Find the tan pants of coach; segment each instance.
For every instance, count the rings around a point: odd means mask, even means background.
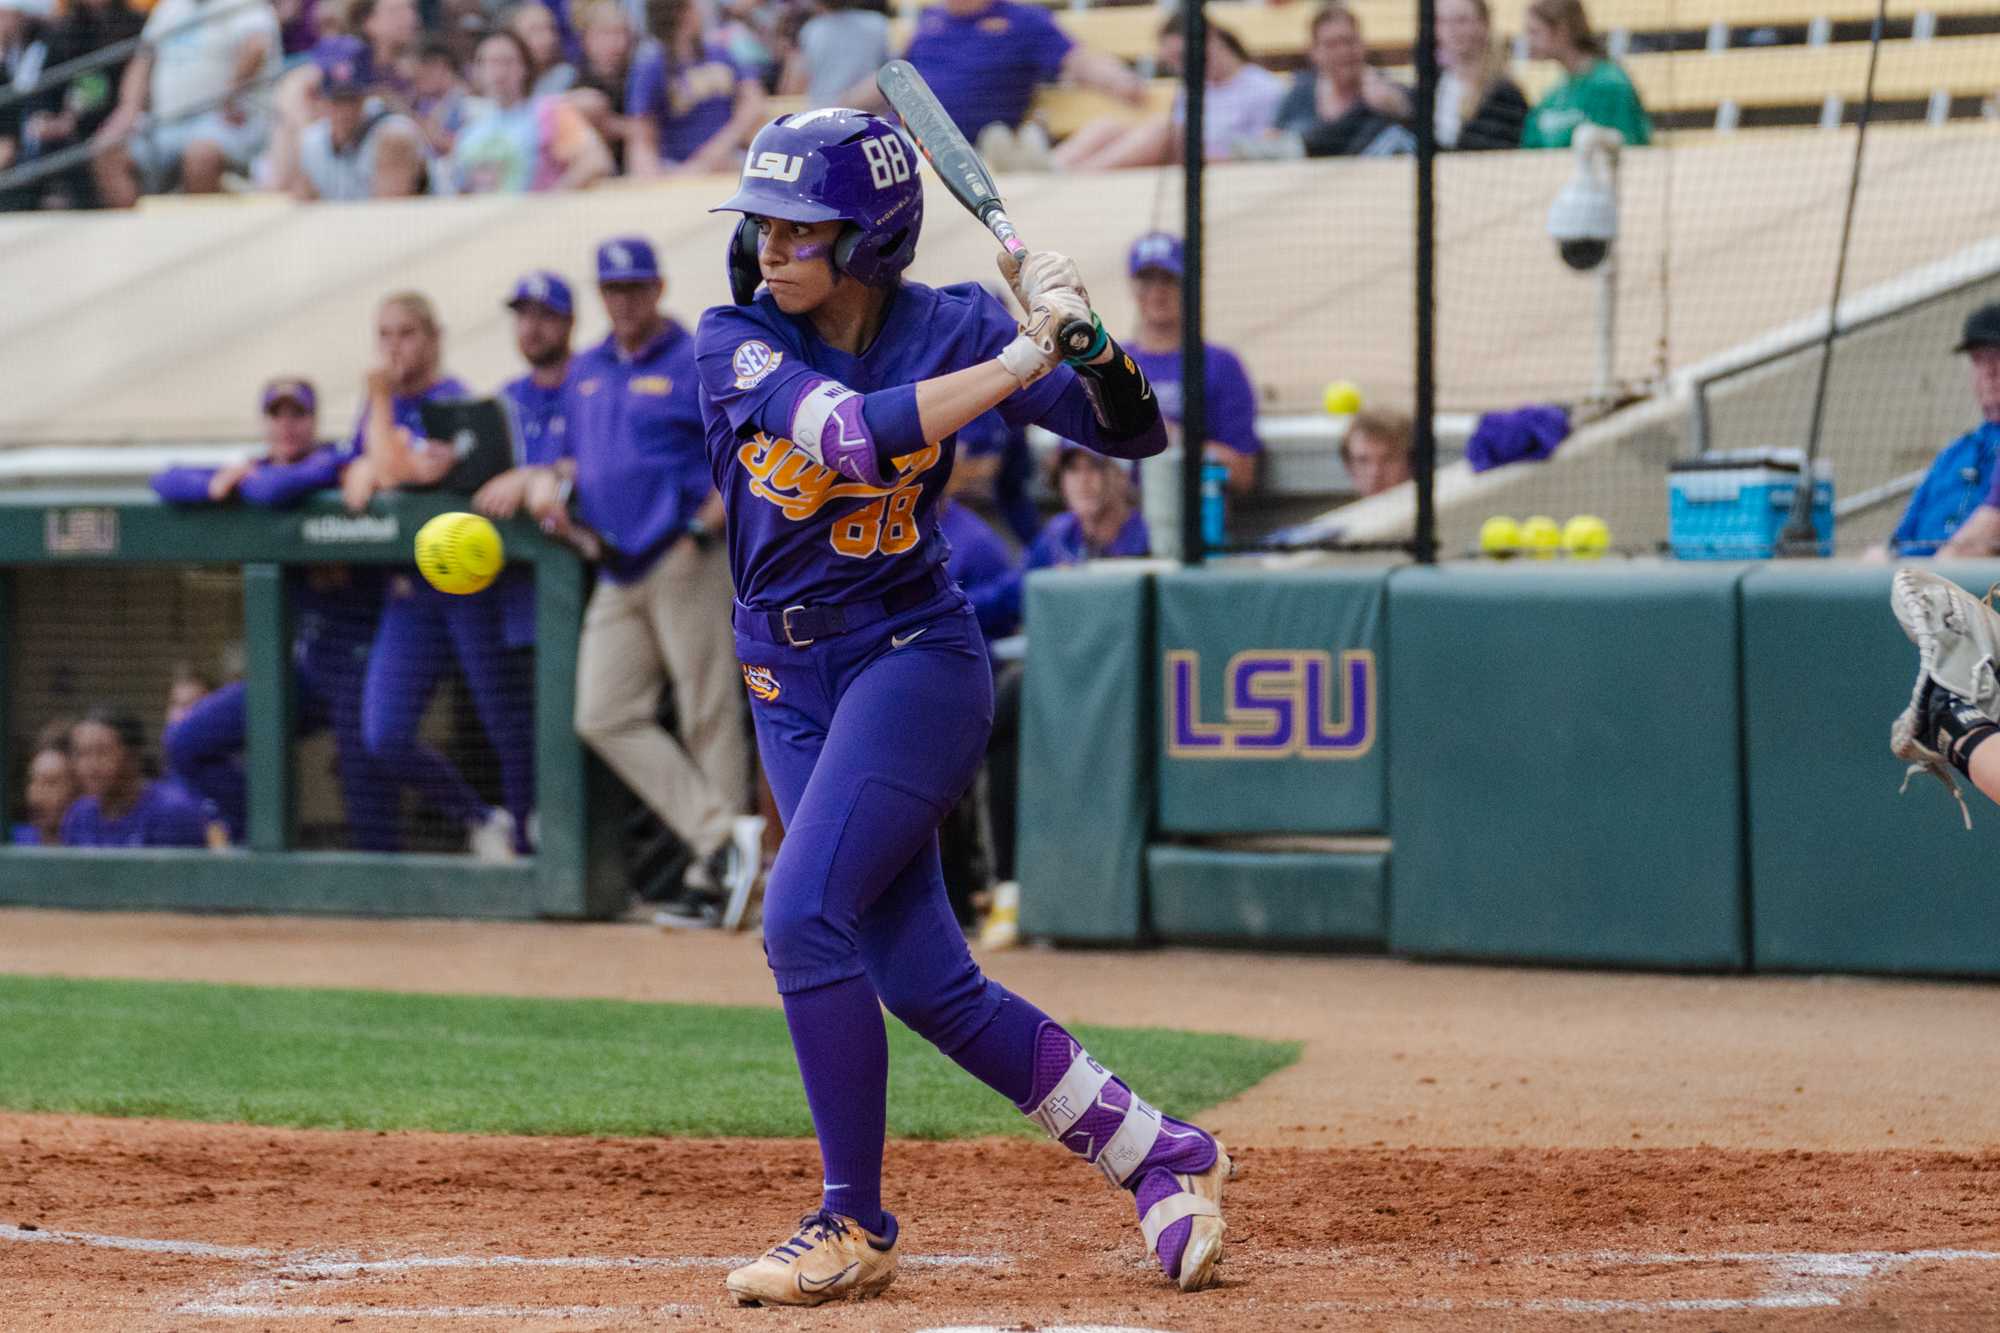
[[[744,726],[742,692],[731,623],[733,595],[725,548],[717,541],[704,549],[683,538],[639,581],[623,585],[600,579],[586,610],[579,649],[575,728],[587,744],[701,857],[711,854],[729,838],[732,819],[742,812],[750,775],[750,754]],[[662,688],[669,680],[676,692],[680,740],[657,724],[656,713]]]

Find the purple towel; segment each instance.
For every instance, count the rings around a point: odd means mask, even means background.
[[[1550,456],[1571,431],[1566,409],[1553,405],[1538,405],[1482,415],[1467,445],[1466,456],[1474,473],[1520,461],[1539,461]]]

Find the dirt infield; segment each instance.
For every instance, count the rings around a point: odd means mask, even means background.
[[[1995,1328],[2000,1311],[2000,988],[1834,980],[1647,977],[1202,953],[1027,953],[988,958],[992,971],[1066,1019],[1161,1023],[1303,1040],[1304,1061],[1209,1115],[1239,1157],[1222,1288],[1181,1297],[1146,1267],[1128,1201],[1050,1145],[1012,1141],[891,1145],[889,1203],[904,1217],[908,1261],[884,1299],[810,1314],[732,1309],[720,1297],[723,1268],[774,1241],[816,1194],[816,1154],[807,1142],[564,1140],[324,1133],[62,1117],[0,1116],[0,1329],[758,1328],[1499,1329]],[[682,940],[637,928],[187,918],[0,912],[0,971],[770,1003],[769,984],[750,941]]]

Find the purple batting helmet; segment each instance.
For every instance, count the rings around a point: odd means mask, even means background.
[[[922,221],[923,195],[917,150],[900,129],[873,115],[846,108],[824,108],[777,118],[758,132],[749,147],[738,191],[711,212],[735,211],[746,215],[733,237],[728,255],[732,293],[738,304],[749,304],[760,281],[754,216],[804,223],[840,220],[846,223],[830,255],[833,269],[869,286],[889,286],[912,261]]]

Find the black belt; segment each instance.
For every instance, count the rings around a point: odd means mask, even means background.
[[[916,609],[949,587],[949,579],[935,567],[922,575],[892,588],[878,598],[817,606],[795,605],[779,611],[760,611],[740,607],[734,619],[736,628],[752,637],[777,645],[804,647],[819,639],[835,637]]]

